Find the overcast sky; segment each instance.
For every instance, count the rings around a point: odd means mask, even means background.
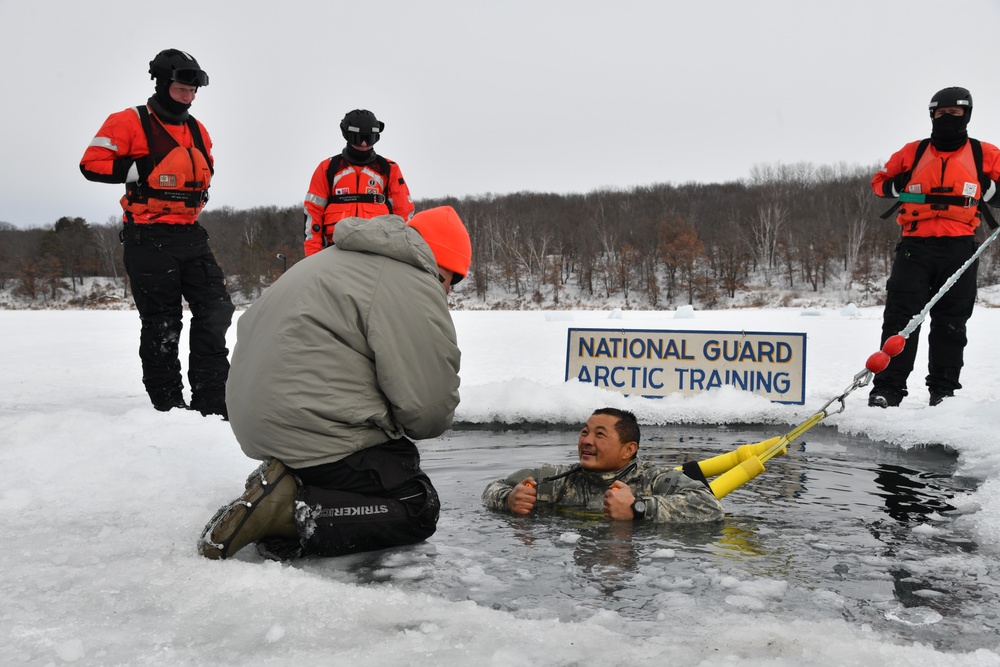
[[[192,53],[212,79],[191,108],[212,135],[217,169],[210,208],[300,204],[316,164],[344,146],[337,125],[347,110],[368,107],[387,125],[378,152],[398,162],[415,198],[532,191],[565,193],[657,183],[720,182],[746,178],[755,164],[877,165],[903,144],[929,134],[927,103],[937,89],[957,84],[971,89],[975,101],[971,135],[1000,145],[1000,59],[995,44],[1000,24],[1000,3],[995,0],[710,0],[422,1],[339,2],[335,0],[206,2],[170,5],[118,0],[0,0],[0,88],[3,92],[0,131],[0,220],[23,226],[49,226],[65,214],[100,223],[120,214],[121,186],[87,182],[78,171],[79,158],[108,114],[144,102],[154,89],[147,73],[149,59],[166,47]]]

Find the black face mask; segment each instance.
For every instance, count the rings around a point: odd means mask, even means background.
[[[192,104],[184,104],[176,101],[169,95],[169,88],[172,82],[168,80],[158,80],[155,94],[147,101],[161,121],[173,124],[180,124],[185,122],[188,117],[188,110]]]
[[[936,149],[944,151],[952,151],[960,149],[968,138],[967,127],[969,120],[968,115],[958,116],[944,114],[937,118],[932,118],[932,126],[931,141]]]
[[[351,164],[368,164],[375,161],[376,155],[374,149],[366,151],[361,151],[354,148],[351,144],[347,144],[342,154]]]

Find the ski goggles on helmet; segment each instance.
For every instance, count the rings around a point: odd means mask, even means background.
[[[370,132],[366,133],[358,131],[347,131],[346,136],[350,144],[357,146],[361,146],[363,141],[367,146],[371,146],[379,140],[380,134],[379,132]],[[349,130],[353,130],[356,128],[349,128]]]
[[[186,85],[202,87],[209,85],[209,78],[207,73],[202,70],[189,68],[187,69],[174,69],[171,76],[172,81]]]

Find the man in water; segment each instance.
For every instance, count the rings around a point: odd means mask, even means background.
[[[681,471],[653,464],[638,457],[640,430],[633,412],[603,407],[595,411],[581,430],[578,441],[579,464],[523,469],[488,485],[481,496],[485,506],[492,510],[527,515],[538,505],[589,510],[602,513],[607,519],[663,523],[695,523],[721,520],[724,515],[721,503],[704,483],[689,478]]]

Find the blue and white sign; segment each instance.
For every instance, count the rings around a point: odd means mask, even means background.
[[[806,341],[804,333],[586,329],[568,329],[566,380],[573,379],[626,394],[660,397],[675,393],[691,395],[727,385],[760,395],[780,403],[803,404],[805,399]]]

